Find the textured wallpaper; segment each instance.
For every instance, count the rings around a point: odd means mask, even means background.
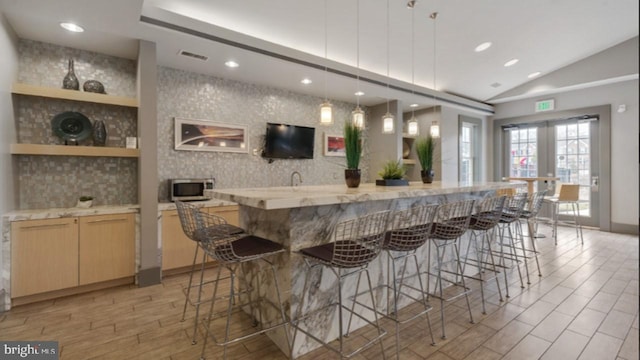
[[[82,195],[94,196],[94,205],[115,205],[137,203],[137,159],[126,158],[48,156],[21,156],[17,157],[19,209],[35,209],[69,207],[75,206],[77,198]],[[136,97],[136,66],[134,61],[33,41],[21,40],[19,44],[19,82],[61,89],[63,78],[67,71],[68,58],[75,58],[75,72],[80,81],[81,87],[85,80],[95,79],[104,83],[107,94]],[[104,121],[107,131],[107,146],[124,147],[126,136],[137,136],[137,109],[124,107],[19,95],[13,95],[18,143],[63,144],[62,140],[51,131],[51,120],[55,115],[65,111],[77,111],[88,117],[92,123],[96,120]],[[90,146],[94,143],[90,137],[79,144]]]
[[[303,185],[344,184],[345,158],[323,156],[324,134],[341,135],[344,122],[350,117],[354,104],[333,102],[335,123],[330,126],[318,125],[319,106],[323,99],[268,87],[244,83],[159,66],[158,73],[158,176],[159,182],[158,197],[161,202],[168,201],[167,180],[173,178],[217,178],[217,188],[283,186],[290,185],[292,171],[297,171],[302,175]],[[20,209],[31,209],[73,206],[79,195],[94,195],[96,205],[137,203],[137,159],[64,157],[52,156],[19,156],[17,160]],[[68,58],[75,60],[75,72],[81,83],[90,79],[102,81],[108,94],[136,97],[136,61],[22,39],[19,44],[20,66],[18,81],[29,84],[60,88],[67,69]],[[51,118],[62,111],[77,111],[86,115],[92,122],[98,119],[105,121],[108,133],[107,146],[124,147],[126,136],[136,136],[137,109],[106,105],[14,95],[18,141],[22,143],[55,144],[64,143],[51,132]],[[247,126],[249,141],[246,153],[185,151],[174,150],[174,117],[211,121],[226,124]],[[314,158],[309,160],[275,160],[271,163],[260,156],[267,122],[315,127]],[[364,180],[368,173],[368,145],[365,138],[363,160],[361,164]],[[92,139],[86,139],[81,145],[92,145]]]
[[[297,171],[302,175],[303,185],[332,184],[344,184],[344,172],[346,161],[344,157],[327,157],[323,155],[324,133],[341,135],[344,121],[349,118],[354,104],[333,102],[335,124],[328,126],[319,125],[319,107],[322,99],[273,88],[249,84],[162,67],[158,71],[158,125],[159,201],[168,201],[167,180],[173,178],[216,178],[218,188],[289,186],[292,172]],[[209,120],[214,122],[247,126],[249,134],[248,153],[210,152],[174,150],[174,117],[193,119]],[[314,159],[305,160],[274,160],[271,164],[259,155],[264,139],[267,122],[315,127]],[[367,162],[363,160],[361,165],[364,179],[368,171]],[[365,159],[368,148],[365,140]],[[254,148],[258,155],[253,154]]]

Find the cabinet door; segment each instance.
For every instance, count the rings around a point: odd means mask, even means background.
[[[188,266],[192,264],[196,243],[190,239],[185,235],[181,226],[179,217],[175,209],[170,211],[162,211],[162,225],[161,229],[162,243],[162,269],[165,270]]]
[[[162,226],[161,230],[162,234],[162,266],[163,270],[173,269],[192,265],[196,243],[188,238],[184,233],[176,210],[162,211]],[[233,206],[211,207],[202,209],[207,212],[223,217],[230,224],[238,226],[239,224],[238,206]]]
[[[239,226],[239,210],[238,212],[239,207],[236,205],[229,206],[225,206],[213,207],[207,208],[208,213],[216,215],[224,218],[228,223],[232,225]]]
[[[114,215],[105,215],[81,217],[79,229],[79,281],[81,285],[131,276],[135,275],[135,214],[116,214]]]
[[[52,219],[12,222],[11,227],[12,234],[11,243],[11,291],[12,297],[18,297],[78,286],[78,233],[77,218]]]

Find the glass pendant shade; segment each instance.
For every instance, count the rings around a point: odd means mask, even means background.
[[[362,129],[364,128],[365,120],[365,114],[363,110],[358,106],[357,106],[353,112],[352,110],[352,123],[358,128]]]
[[[440,129],[438,121],[433,121],[430,128],[430,132],[431,136],[436,138],[439,137],[440,137]]]
[[[333,124],[332,107],[331,102],[330,104],[327,100],[321,104],[320,109],[321,113],[320,122],[323,125],[329,125]]]
[[[382,133],[385,134],[393,134],[395,131],[394,127],[395,119],[395,118],[391,113],[387,112],[382,118]]]
[[[413,117],[407,122],[407,131],[408,135],[415,136],[419,135],[419,130],[417,118]]]

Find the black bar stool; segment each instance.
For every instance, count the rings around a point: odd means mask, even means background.
[[[188,286],[182,290],[185,294],[185,299],[181,321],[185,321],[185,317],[188,304],[194,306],[196,312],[195,316],[192,340],[192,344],[196,344],[197,327],[201,303],[203,302],[202,297],[203,287],[212,281],[204,282],[204,269],[206,262],[206,254],[203,250],[199,271],[200,271],[200,279],[198,284],[194,285],[193,280],[194,273],[197,271],[196,267],[199,251],[202,247],[201,243],[195,236],[196,231],[204,225],[198,223],[198,216],[199,208],[185,202],[175,201],[176,207],[182,228],[185,235],[196,243],[193,260],[189,277]],[[207,225],[213,227],[217,227],[225,233],[236,234],[243,234],[244,230],[233,225],[228,224],[224,218],[215,218]],[[196,299],[191,298],[191,291],[194,287],[197,292]]]
[[[469,278],[480,281],[480,287],[482,303],[482,313],[486,314],[484,287],[485,282],[492,279],[485,277],[485,271],[490,271],[494,273],[500,301],[503,301],[499,280],[497,275],[499,272],[496,267],[493,251],[491,247],[491,238],[501,216],[506,197],[504,196],[495,196],[483,200],[476,203],[475,209],[470,220],[469,229],[471,233],[471,237],[467,247],[463,263],[463,274],[465,273],[466,265],[468,264],[477,268],[477,276],[465,275]],[[471,249],[475,254],[475,258],[469,256]]]
[[[520,264],[522,256],[518,256],[517,241],[521,228],[513,224],[519,224],[520,217],[527,201],[527,193],[518,193],[507,197],[498,224],[498,232],[497,243],[501,250],[495,254],[499,259],[498,266],[505,268],[504,276],[506,291],[506,298],[510,297],[509,292],[508,276],[506,270],[516,268],[520,279],[521,288],[524,288],[524,284],[519,264]],[[508,253],[504,252],[506,247]],[[524,259],[526,263],[526,257]]]
[[[274,264],[268,258],[285,251],[281,245],[266,239],[252,235],[235,233],[235,229],[223,226],[216,226],[225,220],[218,216],[198,211],[196,215],[196,228],[194,235],[201,245],[207,255],[218,262],[218,269],[213,288],[213,293],[210,299],[210,307],[205,326],[206,331],[201,354],[201,359],[205,359],[205,352],[207,343],[210,337],[216,345],[223,346],[223,359],[227,359],[227,345],[232,344],[269,331],[284,327],[288,347],[290,352],[289,330],[285,327],[290,324],[285,314],[276,270]],[[260,287],[261,282],[268,283],[266,277],[260,277],[261,270],[259,266],[259,260],[270,266],[277,303],[273,303],[262,294]],[[250,332],[234,332],[235,337],[231,337],[231,326],[233,316],[244,316],[247,309],[253,326]],[[218,292],[223,268],[228,271],[229,286],[228,294],[220,296]],[[265,319],[263,315],[266,306],[271,306],[276,310],[280,319]],[[212,321],[221,319],[225,323],[223,336],[218,336],[214,330],[222,327],[212,325]],[[218,300],[226,300],[227,304],[225,311],[215,313],[214,308]],[[245,268],[248,264],[252,264],[250,277]],[[240,319],[234,318],[234,324],[238,323]],[[236,273],[240,269],[241,277]],[[255,281],[256,287],[251,286]]]
[[[525,256],[528,258],[534,257],[538,272],[538,276],[542,276],[538,257],[537,256],[538,253],[535,242],[537,227],[537,217],[542,207],[547,190],[544,190],[533,193],[526,203],[524,208],[520,216],[520,220],[526,223],[528,231],[528,236],[530,240],[530,247],[523,245]],[[526,268],[528,281],[529,277],[528,267]],[[520,234],[523,234],[522,229]],[[523,243],[524,241],[524,235],[523,237]]]
[[[372,311],[374,320],[372,321],[355,311],[361,277],[365,272],[371,303],[371,308],[375,309],[375,301],[368,268],[368,264],[377,257],[381,250],[390,211],[382,211],[339,223],[333,233],[333,242],[300,250],[307,268],[303,289],[295,316],[291,321],[294,328],[293,345],[299,331],[335,352],[342,358],[350,358],[375,343],[379,341],[384,359],[384,350],[381,338],[387,333],[379,325],[377,311]],[[337,297],[337,303],[333,302],[322,307],[304,313],[305,298],[309,296],[309,279],[314,268],[329,269],[338,282]],[[351,323],[351,316],[345,334],[343,320],[343,311],[356,316],[376,329],[378,334],[367,342],[354,350],[345,349],[344,338],[349,334]],[[329,339],[321,339],[315,334],[322,333],[330,323],[319,327],[311,328],[304,323],[306,319],[316,314],[336,306],[338,310],[339,348],[329,345]],[[348,298],[353,300],[352,306],[348,307],[343,304],[343,287],[345,278],[358,274],[357,284],[354,290],[354,295]]]
[[[415,252],[426,243],[431,233],[432,225],[438,206],[437,204],[421,206],[395,212],[392,217],[390,225],[390,230],[386,232],[382,249],[387,255],[388,262],[387,275],[387,282],[383,286],[387,293],[385,305],[378,303],[378,313],[383,316],[395,322],[396,358],[400,359],[400,346],[399,325],[407,323],[425,315],[429,329],[431,345],[435,344],[428,312],[432,310],[432,306],[428,302],[428,293],[424,288],[417,257]],[[404,298],[422,304],[424,308],[416,313],[409,314],[404,318],[400,317],[398,305]],[[411,257],[415,266],[415,276],[407,276],[407,262]],[[401,268],[398,273],[397,262],[401,262]],[[412,284],[410,279],[416,279]],[[414,286],[416,281],[418,286]]]
[[[427,286],[430,290],[429,283],[431,276],[436,276],[436,283],[435,285],[437,293],[430,294],[440,300],[440,305],[442,333],[442,338],[446,340],[445,325],[445,302],[459,298],[461,296],[465,296],[470,317],[470,322],[473,323],[473,316],[471,310],[468,294],[471,290],[466,286],[462,270],[461,260],[458,245],[458,239],[465,234],[468,229],[475,200],[467,200],[443,204],[438,207],[432,228],[431,241],[436,250],[436,267],[431,267],[431,254],[429,254],[427,277]],[[459,293],[447,298],[444,297],[444,280],[455,286],[460,286],[462,290]],[[453,247],[452,260],[445,261],[446,247]],[[455,280],[448,279],[443,274],[449,274],[454,276]],[[449,264],[453,264],[453,268],[445,266]]]

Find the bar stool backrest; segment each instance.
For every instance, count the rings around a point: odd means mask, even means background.
[[[484,231],[492,229],[497,224],[501,217],[506,198],[506,196],[495,196],[488,198],[476,202],[474,211],[471,218],[470,224],[470,228],[474,230]]]
[[[366,265],[380,253],[389,216],[390,211],[381,211],[358,218],[345,221],[338,224],[334,232],[334,245],[332,263],[338,266],[345,267],[354,267]]]
[[[575,184],[562,184],[559,191],[558,198],[559,201],[565,201],[574,202],[579,200],[579,185]]]
[[[393,213],[390,225],[390,230],[386,233],[383,248],[388,250],[399,251],[411,251],[417,249],[427,241],[432,230],[432,225],[438,206],[437,204],[433,204],[415,207]]]
[[[198,228],[198,222],[199,224],[198,215],[198,208],[190,204],[183,202],[179,201],[175,201],[177,211],[184,234],[190,239],[194,241],[199,241],[196,237],[196,232]]]
[[[448,203],[439,205],[434,221],[434,224],[431,237],[435,239],[448,240],[456,239],[465,233],[468,228],[475,201],[474,199]]]
[[[526,218],[536,217],[543,204],[545,196],[547,192],[546,190],[541,190],[543,191],[538,191],[532,194],[532,195],[528,200],[525,205],[522,216]]]
[[[523,211],[528,198],[527,193],[520,193],[506,198],[504,206],[500,220],[500,222],[506,223],[510,223],[519,219]]]

